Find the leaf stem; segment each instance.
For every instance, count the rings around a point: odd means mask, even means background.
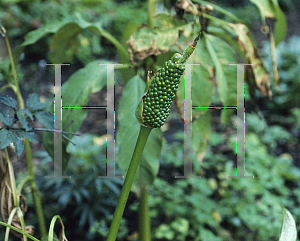
[[[107,239],[107,241],[115,241],[119,227],[123,214],[131,188],[137,169],[147,140],[152,129],[141,125],[139,134],[134,151],[132,157],[125,179],[117,205],[114,214]]]
[[[9,88],[13,89],[14,92],[16,92],[16,89],[15,85],[8,83],[10,84],[7,84],[0,88],[0,93]]]
[[[10,228],[11,229],[12,229],[26,236],[35,241],[41,241],[32,236],[22,230],[20,230],[20,229],[13,226],[5,223],[5,222],[0,221],[0,225],[2,225]]]
[[[150,0],[146,1],[148,2],[148,23],[149,27],[154,27],[155,25],[155,16],[154,18],[156,8],[157,0]]]

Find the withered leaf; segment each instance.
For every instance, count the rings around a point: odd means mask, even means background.
[[[4,221],[6,223],[8,222],[9,216],[13,209],[15,208],[14,203],[12,189],[12,181],[9,174],[9,171],[7,159],[2,150],[1,152],[1,164],[0,162],[1,169],[0,174],[1,180],[1,196],[0,200],[1,210],[1,214]],[[27,210],[26,199],[25,195],[19,194],[20,198],[20,208],[24,216]],[[15,213],[13,217],[11,225],[17,228],[22,229],[17,213]],[[31,235],[35,234],[34,233],[34,227],[32,226],[26,226],[26,232]],[[10,231],[17,237],[18,237],[22,239],[23,238],[22,234],[13,230]]]
[[[249,74],[246,77],[248,82],[255,81],[257,87],[260,91],[262,95],[271,97],[272,93],[270,89],[270,75],[265,66],[258,52],[257,48],[252,41],[249,35],[249,30],[246,25],[238,23],[236,24],[230,24],[230,25],[236,33],[238,37],[238,43],[241,49],[241,50],[245,52],[245,57],[248,61],[248,63],[253,65],[247,66]]]

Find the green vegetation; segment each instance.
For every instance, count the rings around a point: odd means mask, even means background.
[[[265,240],[296,241],[300,212],[300,177],[299,154],[300,124],[300,58],[300,37],[294,36],[283,42],[287,28],[285,15],[295,7],[292,1],[229,1],[221,5],[198,0],[184,4],[167,1],[49,1],[14,1],[0,2],[1,30],[0,41],[0,115],[1,207],[0,239],[9,240],[82,240],[155,240],[198,241]],[[245,175],[255,179],[234,179],[236,160],[236,112],[231,108],[216,109],[221,106],[236,106],[236,68],[228,63],[254,63],[246,68],[245,79],[246,132],[245,143]],[[72,108],[63,108],[62,135],[63,174],[72,178],[44,178],[53,175],[54,140],[53,135],[53,66],[45,67],[43,63],[72,63],[62,68],[62,94],[63,106]],[[106,175],[106,141],[114,138],[106,134],[106,111],[101,109],[75,108],[90,106],[106,107],[107,64],[123,63],[115,66],[115,87],[116,139],[115,146],[116,176],[126,176],[125,182],[120,178],[97,178]],[[183,63],[202,63],[192,67],[192,145],[193,175],[202,178],[174,178],[183,175],[185,134],[183,130],[185,101],[185,76]],[[251,31],[252,21],[262,21],[266,41],[260,50]],[[196,48],[185,50],[201,30],[202,34]]]

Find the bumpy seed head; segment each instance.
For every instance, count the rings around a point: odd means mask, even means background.
[[[180,80],[180,78],[184,71],[184,65],[177,64],[179,60],[182,56],[177,53],[172,56],[171,60],[166,61],[163,68],[156,73],[150,80],[148,75],[148,80],[145,92],[141,99],[137,110],[136,115],[140,123],[148,127],[156,128],[162,126],[166,120],[170,112],[171,104],[175,96]]]
[[[184,52],[182,57],[179,53],[174,54],[170,60],[166,61],[162,69],[155,73],[150,81],[149,73],[148,71],[148,75],[145,92],[139,102],[136,113],[136,117],[141,124],[150,128],[154,128],[162,126],[166,120],[170,112],[171,104],[175,96],[180,80],[180,78],[183,73],[185,69],[184,64],[195,49],[201,34],[201,32],[188,47]]]

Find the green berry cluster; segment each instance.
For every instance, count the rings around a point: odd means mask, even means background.
[[[142,114],[144,125],[149,126],[154,128],[162,126],[166,120],[170,112],[171,104],[175,96],[180,80],[181,75],[183,74],[185,69],[184,65],[178,64],[179,59],[182,57],[177,53],[172,56],[171,60],[166,61],[163,68],[154,75],[151,80],[149,89],[146,95],[143,96],[143,112]]]

